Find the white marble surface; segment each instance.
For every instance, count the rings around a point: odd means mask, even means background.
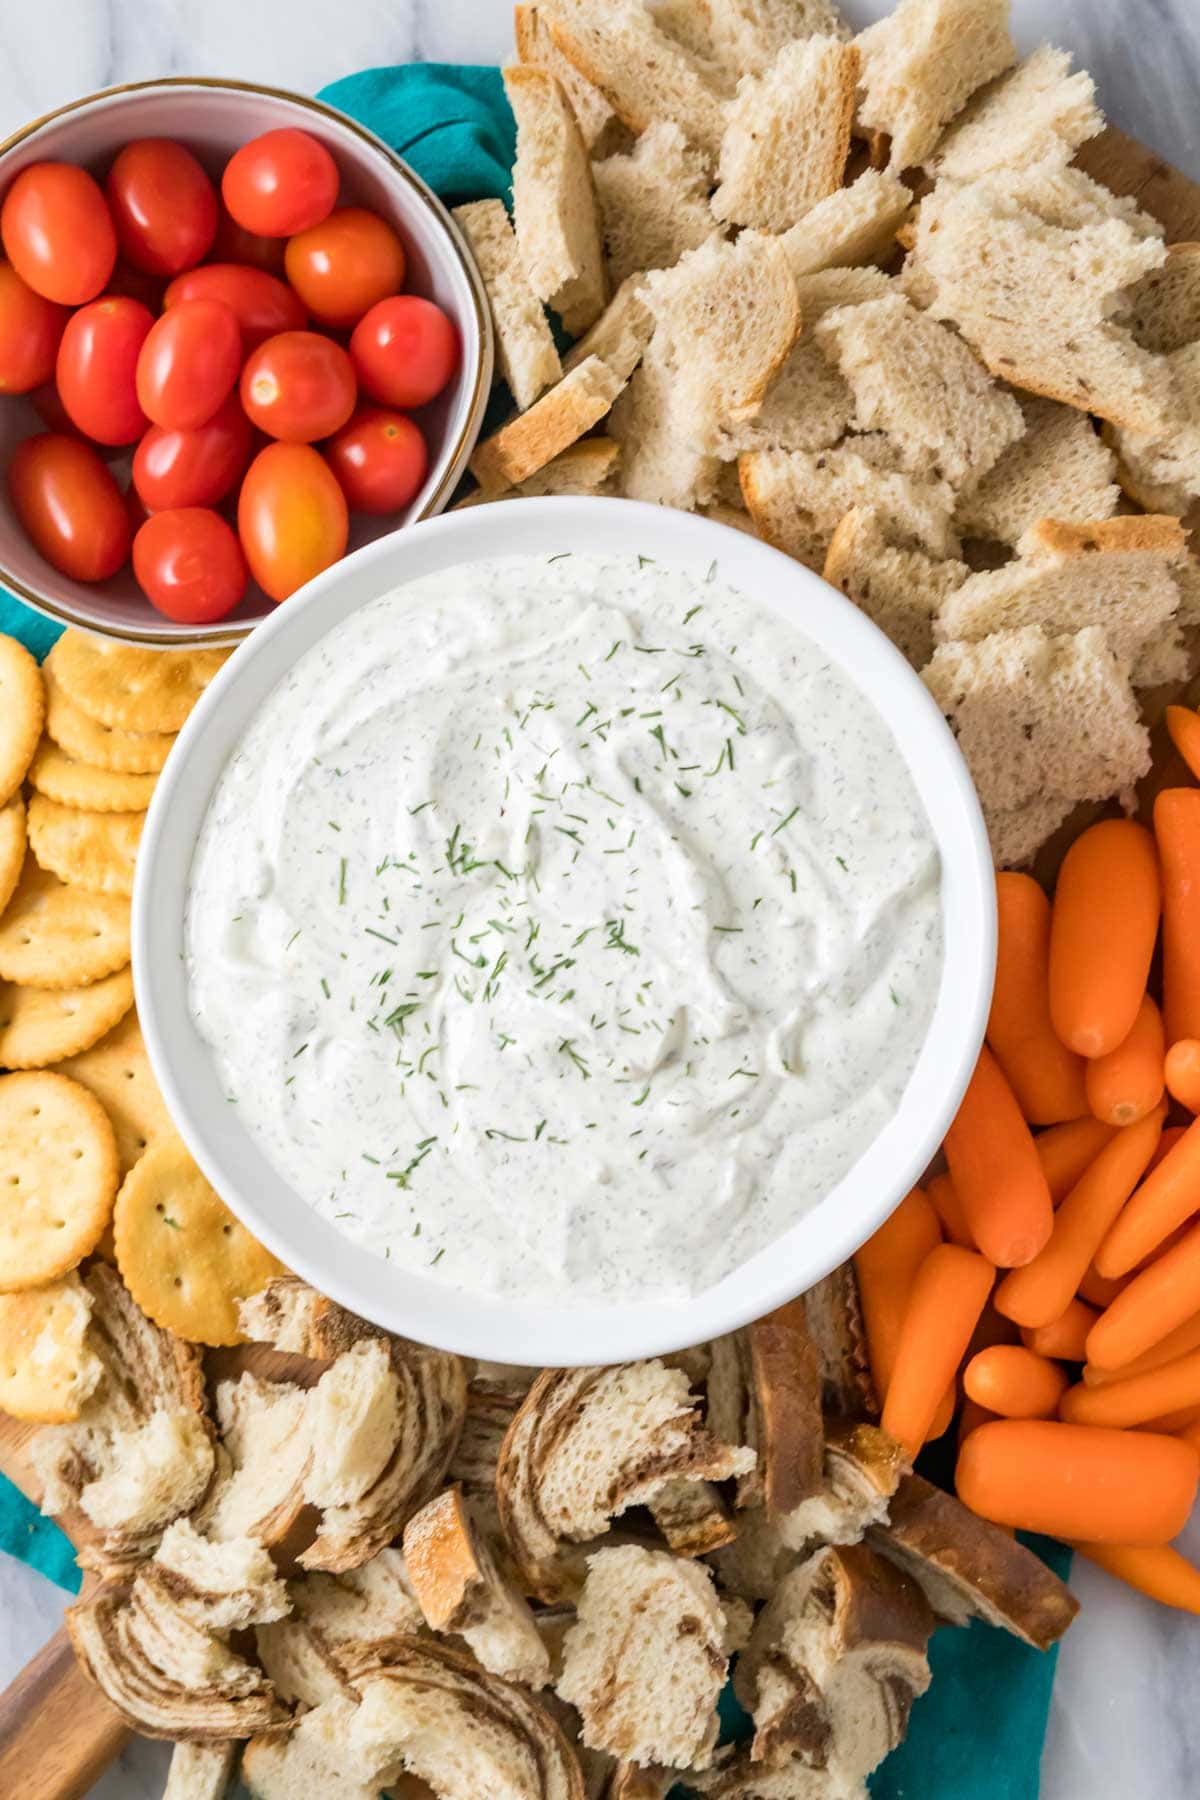
[[[0,0],[0,136],[67,99],[115,82],[170,73],[231,75],[309,91],[354,69],[415,59],[499,61],[510,47],[510,8],[506,0],[197,0]],[[1042,1765],[1042,1800],[1194,1800],[1200,1793],[1200,1709],[1196,1702],[1200,1623],[1145,1603],[1084,1564],[1073,1578],[1085,1610],[1063,1649]],[[1013,0],[1017,35],[1026,48],[1047,37],[1070,50],[1096,75],[1103,102],[1112,119],[1200,178],[1200,7],[1195,0]],[[9,1559],[0,1558],[0,1681],[11,1678],[57,1624],[63,1598],[49,1583]],[[140,1744],[96,1787],[95,1800],[154,1800],[161,1793],[166,1754],[159,1745]],[[846,11],[860,25],[887,8],[885,0],[846,0]],[[1200,1556],[1200,1524],[1194,1522],[1184,1546]]]

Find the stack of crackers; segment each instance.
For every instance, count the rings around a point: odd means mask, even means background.
[[[137,848],[153,788],[188,713],[229,652],[145,650],[66,632],[41,669],[20,642],[0,635],[0,1068],[0,1122],[0,1408],[22,1419],[62,1422],[76,1418],[88,1386],[84,1341],[89,1309],[77,1268],[94,1253],[116,1260],[127,1285],[148,1317],[188,1339],[215,1344],[237,1342],[236,1298],[259,1288],[279,1266],[231,1216],[179,1144],[151,1072],[137,1019],[130,962],[130,905]]]

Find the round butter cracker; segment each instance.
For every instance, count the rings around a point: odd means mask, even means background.
[[[48,1424],[69,1423],[79,1418],[81,1404],[98,1384],[104,1371],[101,1362],[85,1341],[91,1310],[91,1298],[74,1270],[57,1282],[31,1291],[0,1295],[0,1409],[17,1419]]]
[[[272,1278],[287,1271],[226,1208],[176,1137],[148,1148],[121,1185],[114,1213],[114,1238],[117,1266],[133,1298],[152,1321],[190,1342],[214,1346],[240,1343],[237,1302],[259,1291]]]
[[[14,1070],[44,1068],[87,1050],[105,1036],[131,1010],[134,995],[131,970],[127,967],[92,984],[73,988],[55,989],[13,984],[0,985],[0,1067]]]
[[[27,855],[16,890],[0,920],[0,980],[46,988],[71,988],[91,984],[127,966],[131,955],[129,905],[124,898],[89,893],[67,885],[40,866],[32,852]]]
[[[98,638],[70,630],[57,643],[54,676],[73,703],[100,724],[135,733],[177,733],[206,686],[231,654],[228,650],[159,651]]]
[[[125,773],[98,768],[72,758],[48,736],[44,736],[28,772],[28,781],[38,793],[61,805],[96,812],[144,812],[148,807],[158,777],[152,773]]]
[[[45,695],[40,668],[27,649],[14,638],[0,634],[0,804],[9,801],[20,787],[40,739],[45,715]]]
[[[93,1250],[110,1215],[118,1183],[118,1162],[114,1131],[101,1105],[84,1087],[57,1073],[41,1070],[0,1076],[0,1294],[41,1286],[64,1275]]]
[[[103,1105],[114,1128],[122,1174],[126,1174],[150,1146],[174,1134],[174,1127],[156,1083],[142,1039],[136,1008],[131,1008],[110,1033],[88,1049],[61,1062],[60,1071],[88,1088]]]
[[[46,693],[45,733],[69,756],[77,762],[116,773],[153,774],[161,771],[175,742],[176,733],[131,733],[99,723],[75,704],[66,694],[56,675],[56,659],[62,642],[60,638],[41,667]]]
[[[0,810],[0,915],[4,911],[18,884],[27,851],[26,810],[23,798],[19,794],[12,797]]]
[[[27,811],[27,828],[30,845],[39,864],[68,884],[98,895],[132,896],[136,854],[145,818],[144,812],[95,812],[64,806],[38,792],[31,797]]]

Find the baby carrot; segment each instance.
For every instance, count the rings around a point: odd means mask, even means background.
[[[1089,1385],[1109,1385],[1114,1381],[1153,1371],[1183,1356],[1200,1349],[1200,1312],[1169,1334],[1149,1350],[1129,1364],[1114,1370],[1098,1369],[1088,1363],[1083,1370],[1083,1381]]]
[[[1160,1135],[1163,1114],[1161,1107],[1147,1118],[1122,1129],[1097,1157],[1055,1213],[1052,1233],[1042,1252],[1027,1265],[1006,1275],[997,1289],[995,1303],[998,1310],[1021,1326],[1049,1325],[1062,1315],[1077,1291],[1102,1239],[1141,1177]]]
[[[897,1348],[891,1379],[881,1418],[882,1427],[915,1455],[927,1438],[947,1386],[953,1379],[990,1292],[995,1270],[980,1255],[953,1245],[940,1245],[927,1256],[913,1282]]]
[[[1071,1190],[1094,1159],[1115,1134],[1115,1128],[1089,1114],[1055,1126],[1039,1134],[1033,1142],[1046,1176],[1053,1204],[1057,1206]]]
[[[1056,1363],[1020,1345],[997,1345],[979,1353],[967,1363],[963,1373],[963,1386],[967,1397],[1002,1417],[1021,1419],[1053,1417],[1068,1387],[1068,1377]]]
[[[942,1173],[930,1179],[926,1184],[926,1193],[939,1218],[944,1236],[947,1241],[969,1249],[975,1248],[953,1180],[948,1173]]]
[[[1085,1345],[1087,1334],[1099,1315],[1097,1311],[1076,1297],[1059,1318],[1043,1326],[1022,1328],[1021,1337],[1026,1346],[1040,1356],[1055,1358],[1069,1362],[1082,1362],[1085,1356]],[[1087,1379],[1086,1368],[1083,1379]]]
[[[1200,1351],[1193,1352],[1157,1369],[1097,1386],[1080,1383],[1062,1395],[1060,1415],[1067,1422],[1125,1428],[1136,1426],[1188,1407],[1200,1405]]]
[[[1200,1119],[1194,1122],[1151,1174],[1143,1181],[1120,1216],[1116,1218],[1095,1255],[1096,1268],[1102,1277],[1116,1278],[1135,1268],[1200,1208]]]
[[[1116,1048],[1086,1064],[1085,1086],[1090,1109],[1097,1118],[1114,1125],[1128,1125],[1147,1115],[1163,1099],[1165,1047],[1161,1015],[1153,999],[1147,994],[1142,1000],[1133,1026],[1127,1037]]]
[[[1200,1037],[1200,930],[1196,929],[1200,908],[1200,790],[1174,788],[1161,791],[1154,802],[1154,825],[1162,871],[1163,911],[1163,1005],[1168,1047],[1182,1038]]]
[[[1029,1124],[1043,1125],[1074,1119],[1087,1110],[1083,1061],[1058,1040],[1050,1020],[1048,976],[1051,905],[1041,885],[1028,875],[1002,871],[996,878],[998,939],[995,982],[986,1038]]]
[[[1067,1047],[1089,1058],[1103,1055],[1117,1047],[1131,1031],[1145,990],[1157,933],[1160,908],[1160,881],[1154,839],[1144,827],[1128,820],[1103,820],[1084,831],[1067,852],[1059,875],[1052,915],[1049,966],[1050,1011],[1056,1033]]]
[[[1175,1125],[1164,1128],[1157,1147],[1146,1171],[1147,1176],[1153,1172],[1185,1134],[1188,1127],[1184,1125]]]
[[[1172,1044],[1166,1054],[1164,1070],[1166,1085],[1173,1098],[1195,1115],[1200,1113],[1200,1039],[1188,1037],[1179,1039]]]
[[[957,1114],[946,1135],[944,1147],[951,1175],[972,1239],[984,1256],[998,1267],[1013,1268],[1032,1261],[1047,1241],[1054,1219],[1048,1185],[1027,1126],[1010,1087],[992,1053],[984,1046]]]
[[[943,1240],[938,1218],[923,1190],[914,1188],[899,1204],[882,1226],[863,1244],[853,1258],[863,1316],[872,1375],[880,1403],[884,1401],[890,1381],[900,1330],[913,1281],[926,1256]]]
[[[1087,1337],[1087,1360],[1101,1368],[1117,1369],[1143,1354],[1200,1310],[1200,1225],[1196,1225],[1176,1244],[1135,1275],[1102,1314]]]
[[[1114,1281],[1109,1281],[1099,1276],[1094,1267],[1090,1265],[1079,1285],[1078,1297],[1090,1305],[1102,1311],[1128,1286],[1133,1277],[1127,1277]]]
[[[1187,764],[1193,776],[1200,780],[1200,714],[1188,707],[1176,705],[1166,707],[1165,717],[1168,733],[1176,749]]]
[[[957,1437],[960,1450],[967,1436],[981,1425],[995,1418],[995,1414],[971,1399],[966,1399],[960,1413]]]
[[[1200,1458],[1192,1447],[1173,1438],[1041,1420],[1000,1420],[977,1427],[963,1443],[956,1468],[956,1491],[964,1504],[981,1516],[1014,1527],[1074,1541],[1143,1545],[1164,1544],[1180,1532],[1191,1511],[1200,1477]]]
[[[1147,1421],[1134,1429],[1142,1432],[1184,1437],[1195,1425],[1200,1424],[1200,1406],[1188,1406]]]
[[[1194,1614],[1200,1614],[1200,1572],[1177,1551],[1168,1546],[1139,1546],[1077,1543],[1071,1546],[1085,1558],[1112,1576],[1162,1604]]]

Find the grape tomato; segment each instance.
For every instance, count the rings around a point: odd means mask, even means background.
[[[171,277],[199,263],[212,246],[218,224],[218,203],[212,182],[195,156],[182,145],[168,138],[145,138],[130,143],[120,151],[108,175],[105,190],[123,256],[137,269],[152,275]]]
[[[8,466],[8,486],[17,516],[36,549],[56,570],[74,580],[87,583],[108,579],[122,567],[129,554],[131,528],[124,497],[97,451],[77,437],[44,432],[18,444]]]
[[[336,165],[328,150],[310,133],[290,127],[267,132],[239,149],[226,166],[222,180],[222,199],[233,220],[249,232],[266,237],[289,237],[321,222],[333,210],[340,182]]]
[[[212,299],[189,299],[172,306],[154,324],[142,348],[137,367],[137,392],[142,408],[152,422],[167,429],[194,429],[210,420],[235,386],[242,357],[241,331],[235,313],[225,303]]]
[[[350,340],[350,353],[359,383],[366,393],[383,405],[405,409],[423,406],[445,388],[457,366],[459,355],[458,334],[452,320],[434,303],[417,296],[402,295],[377,302],[355,327]]]
[[[40,295],[62,305],[79,306],[95,298],[104,289],[116,262],[117,240],[112,219],[100,186],[85,170],[64,162],[43,162],[28,166],[12,180],[0,209],[0,234],[6,255],[22,279]]]

